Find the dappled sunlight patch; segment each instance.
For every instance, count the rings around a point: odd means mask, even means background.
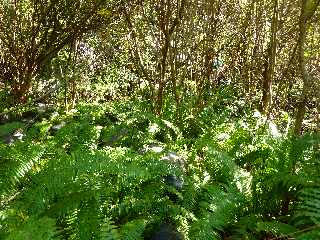
[[[235,173],[234,180],[233,180],[235,183],[240,192],[241,192],[247,196],[250,197],[252,196],[251,187],[253,177],[252,174],[244,169],[240,168],[238,168]]]

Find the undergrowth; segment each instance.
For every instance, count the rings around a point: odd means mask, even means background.
[[[167,119],[156,117],[140,105],[131,103],[116,103],[108,106],[82,104],[67,114],[54,113],[31,124],[13,123],[0,126],[0,136],[4,137],[20,127],[25,133],[24,139],[10,144],[0,143],[0,239],[151,239],[153,234],[163,223],[168,224],[181,233],[182,239],[320,239],[320,159],[320,137],[316,134],[309,134],[299,137],[295,137],[286,132],[274,132],[273,123],[258,114],[245,112],[243,117],[236,116],[240,110],[227,108],[215,112],[216,106],[208,106],[197,117],[189,116],[176,123],[169,113]],[[178,183],[169,184],[168,176]]]

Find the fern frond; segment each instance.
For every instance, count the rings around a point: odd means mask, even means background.
[[[143,234],[146,226],[146,222],[147,221],[138,219],[136,220],[135,220],[128,222],[122,226],[120,232],[121,230],[122,239],[125,240],[143,240]]]
[[[12,231],[5,240],[24,240],[28,239],[41,240],[56,240],[61,239],[56,235],[58,235],[58,231],[55,225],[55,220],[47,217],[39,218],[32,217],[28,219],[26,219],[23,223],[18,225],[16,229],[12,230]]]
[[[309,223],[310,224],[319,225],[320,223],[320,185],[314,185],[316,186],[306,188],[300,191],[300,204],[298,204],[295,216],[296,221],[294,222],[298,225]]]
[[[199,203],[200,207],[200,214],[195,222],[191,226],[189,233],[190,239],[213,239],[211,240],[221,239],[220,233],[234,218],[238,208],[239,201],[238,194],[230,189],[230,192],[225,192],[221,189],[217,187],[209,186],[207,188],[206,194],[203,195],[203,200]]]
[[[17,186],[20,188],[24,187],[24,184],[28,183],[32,174],[39,170],[42,161],[42,157],[45,153],[45,147],[40,144],[31,144],[28,142],[21,142],[11,146],[2,147],[1,157],[0,172],[0,196],[10,200],[10,195],[14,194],[18,191]]]

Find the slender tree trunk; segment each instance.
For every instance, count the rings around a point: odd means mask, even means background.
[[[164,15],[163,15],[161,20],[159,24],[159,28],[163,35],[164,39],[163,45],[161,49],[161,53],[160,70],[158,82],[159,86],[158,91],[156,98],[156,114],[159,115],[161,114],[163,106],[163,101],[165,89],[167,81],[166,77],[168,52],[169,52],[171,38],[173,33],[181,22],[183,12],[185,6],[186,0],[181,0],[180,5],[178,9],[177,15],[170,24],[170,16],[172,12],[170,1],[167,2],[167,10],[164,5],[162,10]]]
[[[304,54],[306,38],[308,26],[308,21],[313,15],[315,11],[318,6],[320,1],[314,2],[313,3],[312,7],[308,6],[308,4],[312,4],[307,1],[309,0],[303,0],[301,8],[301,12],[299,24],[299,35],[297,47],[298,54],[299,70],[300,76],[303,81],[303,89],[301,99],[298,105],[297,113],[295,121],[294,129],[294,133],[297,135],[301,134],[302,125],[306,110],[306,107],[308,100],[311,86],[310,81],[310,77],[306,69],[306,62]]]
[[[261,102],[261,108],[262,112],[268,115],[272,104],[272,88],[274,73],[275,64],[276,58],[277,42],[276,37],[277,39],[278,21],[278,1],[276,0],[274,2],[274,6],[272,22],[271,27],[271,38],[269,47],[267,53],[268,51],[268,56],[266,61],[266,65],[264,75],[263,84],[263,88],[262,90],[263,94]]]
[[[159,85],[157,97],[156,102],[156,112],[159,116],[161,114],[163,105],[163,98],[165,87],[166,81],[165,76],[166,78],[166,68],[167,64],[166,64],[169,47],[170,35],[166,34],[164,34],[165,39],[165,43],[161,51],[162,55],[162,58],[160,68],[160,72]]]
[[[131,57],[137,69],[134,72],[138,74],[141,78],[145,80],[148,84],[149,89],[148,94],[144,94],[144,98],[145,97],[149,100],[154,100],[155,92],[155,85],[152,73],[144,64],[143,59],[143,55],[140,48],[139,41],[139,31],[137,31],[133,21],[132,20],[131,12],[126,10],[126,8],[123,8],[123,12],[128,29],[129,27],[130,33],[128,39],[132,41],[132,44],[129,45]],[[135,90],[134,88],[133,91]]]
[[[68,87],[69,85],[68,80],[66,76],[64,76],[63,71],[61,65],[60,67],[60,71],[61,79],[65,80],[64,81],[64,99],[65,111],[68,112]]]
[[[23,104],[27,102],[28,98],[28,94],[31,87],[31,80],[26,80],[21,83],[19,82],[21,81],[17,81],[17,83],[13,84],[12,87],[12,95],[14,99],[14,103],[17,104]]]
[[[78,73],[76,69],[76,63],[78,54],[77,50],[78,46],[78,41],[76,37],[75,37],[71,44],[71,50],[73,53],[72,64],[72,75],[70,83],[71,87],[71,106],[72,110],[74,108],[76,104],[77,88],[77,81]]]
[[[180,98],[179,94],[178,89],[177,90],[179,84],[177,80],[177,51],[176,40],[177,39],[173,38],[173,46],[171,50],[169,55],[170,57],[170,66],[171,74],[170,79],[172,87],[172,95],[175,101],[175,105],[176,109],[175,114],[176,123],[180,124],[180,111],[179,113],[180,105]]]

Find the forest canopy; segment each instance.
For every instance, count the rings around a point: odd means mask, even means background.
[[[320,239],[320,0],[86,0],[0,0],[0,239],[265,239]]]

